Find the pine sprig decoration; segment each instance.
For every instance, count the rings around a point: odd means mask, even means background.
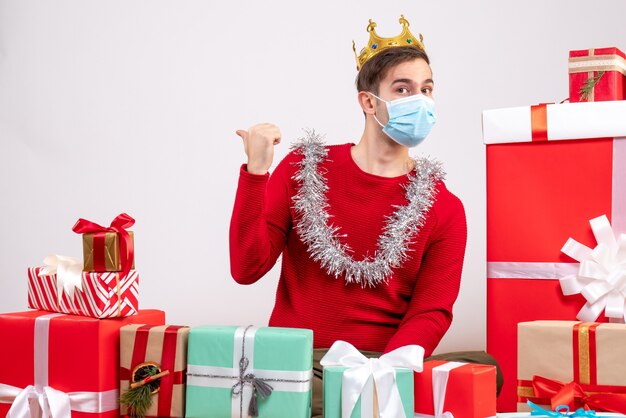
[[[152,391],[149,385],[143,385],[132,389],[130,389],[121,395],[120,399],[120,403],[126,405],[128,408],[128,414],[132,417],[143,418],[152,404]]]
[[[128,413],[131,417],[144,418],[153,401],[153,394],[160,386],[160,378],[168,373],[167,371],[161,372],[159,368],[152,364],[147,364],[139,367],[132,377],[132,383],[129,390],[124,393],[120,396],[120,404],[126,405],[128,409]]]
[[[587,101],[592,93],[594,88],[601,78],[604,75],[605,71],[599,71],[596,76],[587,79],[585,83],[579,91],[581,97],[581,101]]]

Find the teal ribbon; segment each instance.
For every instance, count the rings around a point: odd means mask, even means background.
[[[556,411],[552,411],[544,409],[530,401],[526,401],[528,405],[533,408],[530,415],[533,416],[560,417],[597,417],[597,416],[594,410],[585,410],[582,408],[577,409],[575,412],[570,413],[570,408],[566,405],[561,405],[556,408]]]

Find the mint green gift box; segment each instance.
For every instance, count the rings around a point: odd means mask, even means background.
[[[324,418],[348,418],[341,416],[342,388],[342,381],[343,373],[349,367],[324,367],[323,373],[324,375]],[[395,368],[396,376],[396,382],[406,417],[414,417],[414,374],[413,370],[404,368]],[[361,418],[361,398],[359,398],[349,418]]]
[[[269,327],[201,326],[190,329],[188,345],[188,376],[186,394],[186,418],[231,418],[240,416],[240,411],[243,411],[243,418],[247,417],[248,405],[244,396],[244,402],[240,403],[242,395],[233,395],[233,386],[239,382],[242,338],[244,328],[246,337],[243,341],[244,355],[249,363],[243,375],[251,373],[274,389],[268,397],[264,398],[257,396],[259,418],[309,418],[311,414],[312,362],[313,331],[304,329]],[[243,384],[247,392],[251,392],[251,384]]]

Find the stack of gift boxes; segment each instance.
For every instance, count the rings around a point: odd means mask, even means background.
[[[24,312],[0,314],[0,332],[3,342],[0,346],[0,415],[14,417],[117,417],[119,413],[119,329],[128,324],[137,323],[159,325],[165,322],[164,312],[156,310],[138,310],[138,274],[133,268],[133,242],[131,234],[125,230],[135,222],[129,215],[121,214],[106,228],[81,219],[73,229],[83,235],[84,251],[84,262],[70,257],[50,256],[46,258],[46,267],[28,268],[28,305],[36,310]]]
[[[135,221],[123,213],[106,228],[82,219],[72,229],[83,236],[83,260],[60,256],[47,256],[45,266],[28,269],[28,301],[32,311],[0,315],[0,333],[11,342],[0,345],[0,414],[20,418],[118,417],[187,417],[210,418],[229,417],[306,418],[311,416],[313,331],[307,329],[243,326],[205,326],[193,327],[166,325],[164,311],[138,309],[138,275],[134,268],[133,233],[127,230]],[[418,346],[403,347],[375,359],[366,358],[347,342],[338,341],[323,359],[324,371],[325,417],[413,417],[434,417],[446,412],[465,417],[495,416],[495,367],[438,361],[423,362],[423,349]]]
[[[83,260],[60,256],[48,256],[44,267],[28,268],[28,304],[34,311],[0,314],[0,331],[5,343],[0,345],[0,415],[23,418],[116,417],[185,417],[212,418],[227,417],[306,418],[311,416],[313,332],[307,329],[243,326],[205,326],[193,327],[165,325],[165,313],[158,310],[138,310],[138,275],[134,268],[133,233],[127,230],[135,221],[123,213],[106,228],[81,218],[72,230],[83,235]],[[423,363],[423,349],[418,346],[403,347],[375,359],[367,359],[348,343],[339,340],[322,360],[324,366],[325,417],[412,417],[416,410],[423,417],[439,416],[444,411],[467,417],[495,416],[495,367],[436,361]]]
[[[506,381],[498,401],[498,411],[514,411],[578,409],[626,413],[626,326],[624,322],[626,305],[626,132],[626,59],[617,47],[570,52],[570,102],[489,110],[483,112],[483,132],[487,156],[487,350],[498,360]]]

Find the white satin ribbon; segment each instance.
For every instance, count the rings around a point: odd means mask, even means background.
[[[513,279],[521,278],[526,279],[553,279],[567,277],[577,272],[578,268],[578,263],[522,262],[487,262],[487,277],[494,279],[500,278]]]
[[[444,412],[444,408],[448,381],[450,371],[466,364],[462,362],[448,362],[438,366],[437,366],[432,369],[432,381],[434,410],[435,415],[422,414],[416,413],[413,418],[454,418],[454,415],[448,411]]]
[[[0,403],[12,403],[6,418],[71,418],[71,411],[94,413],[98,413],[117,410],[120,406],[117,402],[119,395],[118,389],[100,392],[76,392],[66,393],[48,386],[48,347],[49,325],[50,319],[64,314],[56,313],[37,317],[35,321],[34,350],[34,385],[30,385],[25,388],[21,388],[5,384],[0,384]]]
[[[587,301],[577,315],[578,320],[589,322],[594,322],[604,310],[607,317],[613,322],[624,322],[626,313],[625,305],[626,299],[626,234],[620,234],[617,240],[606,215],[602,215],[589,221],[598,245],[592,249],[571,238],[566,242],[561,251],[580,263],[577,274],[568,276],[560,279],[561,287],[564,295],[582,294]]]
[[[35,386],[30,385],[23,389],[5,384],[0,384],[0,402],[13,404],[6,418],[33,418],[37,417],[48,418],[70,418],[72,411],[76,412],[97,413],[116,410],[120,407],[117,402],[120,393],[117,389],[101,392],[77,392],[63,393],[47,385],[38,390]]]
[[[76,288],[82,291],[82,283],[83,261],[77,258],[53,254],[46,256],[44,262],[45,266],[41,268],[38,274],[39,276],[56,274],[57,293],[57,297],[60,301],[64,290],[71,300],[72,299]]]
[[[378,404],[378,417],[383,418],[406,418],[396,381],[395,368],[408,368],[420,373],[423,369],[424,348],[417,345],[406,345],[383,355],[379,358],[367,358],[348,342],[342,341],[336,341],[319,363],[325,367],[349,367],[344,372],[342,378],[342,417],[347,418],[351,415],[360,396],[361,398],[361,418],[372,418],[374,414],[373,390],[375,385]]]

